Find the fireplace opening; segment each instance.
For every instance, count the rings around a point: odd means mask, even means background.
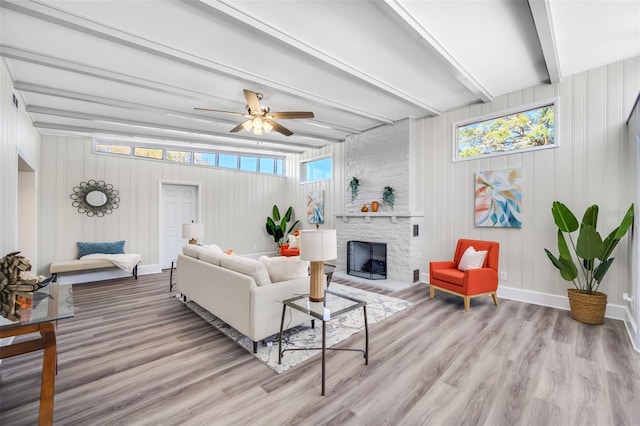
[[[387,261],[386,244],[382,243],[355,241],[348,241],[347,246],[347,274],[367,279],[374,280],[386,279],[387,275]]]

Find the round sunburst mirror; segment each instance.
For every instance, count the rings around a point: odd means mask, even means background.
[[[86,182],[81,182],[80,185],[73,188],[73,193],[69,196],[73,200],[72,205],[77,208],[79,212],[91,217],[94,216],[102,217],[106,214],[111,214],[113,210],[118,208],[118,204],[120,201],[117,190],[113,189],[113,185],[107,184],[101,180],[97,181],[92,179]]]

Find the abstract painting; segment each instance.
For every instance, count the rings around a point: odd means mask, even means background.
[[[477,172],[475,188],[475,225],[479,227],[505,227],[522,228],[521,213],[521,195],[522,191],[521,168],[510,168],[506,169]]]
[[[313,224],[324,224],[324,190],[318,191],[311,191],[308,193],[307,204],[307,217],[308,223]]]

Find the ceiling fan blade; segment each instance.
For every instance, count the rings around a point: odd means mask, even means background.
[[[245,89],[243,89],[244,95],[247,102],[247,104],[252,112],[259,114],[261,114],[261,108],[258,97],[256,93]]]
[[[230,114],[240,116],[244,116],[249,117],[249,115],[245,113],[234,112],[228,111],[219,110],[203,108],[194,108],[194,110],[205,111],[221,113]]]
[[[269,118],[280,119],[295,119],[310,118],[314,118],[313,112],[291,111],[293,112],[273,112],[269,113]]]
[[[273,126],[273,130],[278,132],[286,136],[289,136],[293,134],[293,132],[276,122],[271,120],[266,120],[267,122]]]
[[[238,132],[244,128],[244,124],[247,122],[249,122],[252,120],[247,120],[239,124],[230,130],[230,132]]]

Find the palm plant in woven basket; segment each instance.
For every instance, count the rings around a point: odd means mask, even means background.
[[[625,235],[633,223],[634,213],[634,204],[630,206],[620,224],[603,239],[597,229],[597,222],[599,209],[597,205],[593,205],[587,208],[580,223],[567,206],[558,201],[554,201],[552,207],[552,213],[557,230],[558,257],[545,248],[547,255],[564,280],[572,282],[575,288],[568,290],[568,294],[572,316],[576,320],[591,324],[599,324],[603,323],[607,300],[607,294],[597,291],[614,259],[611,255],[618,243]],[[572,233],[579,231],[575,241]]]

